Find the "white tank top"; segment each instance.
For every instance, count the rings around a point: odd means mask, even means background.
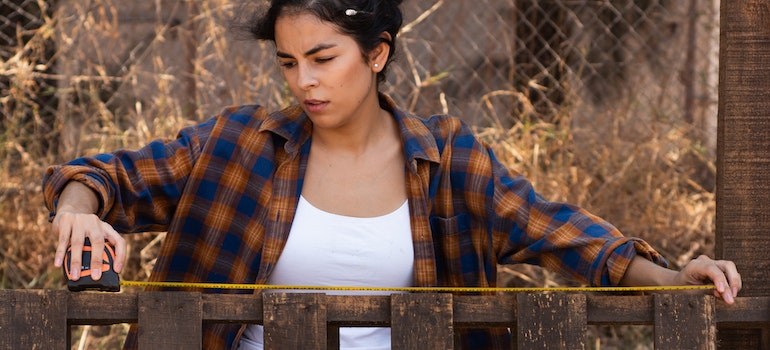
[[[277,285],[357,286],[378,287],[408,287],[413,285],[413,274],[414,258],[408,207],[407,202],[393,212],[381,216],[364,218],[344,216],[326,212],[315,207],[301,196],[292,226],[284,249],[268,279],[268,284]],[[390,329],[378,327],[340,327],[340,349],[390,349]],[[263,327],[259,325],[248,325],[241,338],[239,349],[263,349]],[[329,294],[364,295],[388,295],[394,292],[382,291],[318,291]]]

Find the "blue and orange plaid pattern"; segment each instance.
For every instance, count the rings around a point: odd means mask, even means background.
[[[167,231],[150,281],[233,283],[265,283],[285,244],[300,195],[311,142],[312,123],[298,106],[269,114],[258,104],[228,108],[207,122],[181,130],[175,140],[156,140],[138,150],[124,150],[79,159],[47,169],[44,180],[45,203],[54,216],[58,195],[68,181],[80,181],[94,190],[102,203],[98,215],[121,232]],[[533,263],[590,285],[618,285],[631,259],[638,254],[665,267],[666,261],[643,240],[625,237],[613,226],[579,207],[544,200],[524,177],[500,163],[489,148],[475,137],[471,129],[457,118],[437,115],[425,120],[398,109],[390,98],[381,94],[381,104],[393,113],[401,129],[415,261],[414,286],[495,287],[497,264]],[[230,348],[238,333],[238,325],[204,325],[204,348]],[[462,342],[475,348],[505,348],[507,330],[468,332]],[[135,347],[135,337],[128,336],[126,348]],[[221,293],[240,292],[233,290],[210,290]]]

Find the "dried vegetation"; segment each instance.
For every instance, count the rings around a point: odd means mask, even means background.
[[[134,147],[157,137],[173,137],[176,130],[210,115],[226,104],[260,101],[276,108],[290,100],[269,63],[254,63],[254,54],[235,55],[222,21],[231,9],[225,0],[196,3],[173,11],[195,11],[192,21],[177,23],[167,17],[158,21],[152,35],[127,47],[112,43],[126,37],[117,27],[118,17],[109,1],[97,7],[86,8],[88,2],[78,2],[68,13],[44,17],[44,24],[34,32],[23,33],[30,38],[0,65],[0,77],[9,81],[7,90],[0,92],[3,116],[0,127],[0,254],[0,288],[64,288],[61,272],[52,265],[56,239],[49,231],[48,216],[41,199],[41,178],[47,166],[78,156],[123,147]],[[675,268],[699,254],[714,254],[714,224],[713,159],[690,138],[687,126],[675,123],[678,118],[657,118],[652,125],[631,128],[633,115],[624,108],[598,116],[592,125],[572,126],[569,104],[548,122],[527,117],[476,127],[478,135],[492,146],[501,160],[526,175],[547,198],[579,204],[612,222],[628,235],[644,238],[663,253]],[[122,279],[141,280],[147,277],[162,234],[151,233],[128,236],[130,260]],[[591,348],[649,348],[649,330],[644,327],[593,327]],[[107,349],[117,347],[126,326],[104,327],[79,327],[73,334],[73,348]],[[502,267],[501,278],[504,285],[529,286],[556,286],[570,283],[540,269],[527,266]],[[176,71],[163,47],[174,47],[174,42],[182,44],[174,49],[190,58],[186,70]],[[197,47],[184,46],[188,31],[200,33]],[[240,43],[239,47],[256,48],[257,42]],[[56,54],[47,53],[53,41]],[[109,41],[108,49],[99,47]]]

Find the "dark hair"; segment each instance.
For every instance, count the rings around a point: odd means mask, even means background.
[[[397,34],[401,27],[403,19],[399,6],[403,0],[271,0],[267,10],[257,11],[250,22],[249,31],[256,39],[275,42],[275,24],[278,17],[285,14],[309,13],[324,21],[334,24],[342,33],[350,36],[356,41],[365,57],[368,61],[367,54],[377,47],[380,43],[385,42],[389,44],[388,58],[384,67],[377,75],[378,83],[385,80],[387,68],[395,55],[396,41]],[[386,31],[392,39],[388,40],[380,35]]]

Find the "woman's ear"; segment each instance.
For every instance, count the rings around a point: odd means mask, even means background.
[[[371,52],[369,56],[371,65],[373,70],[377,73],[383,70],[387,62],[390,51],[390,45],[392,45],[392,38],[390,34],[386,32],[383,32],[380,37],[381,41]]]

